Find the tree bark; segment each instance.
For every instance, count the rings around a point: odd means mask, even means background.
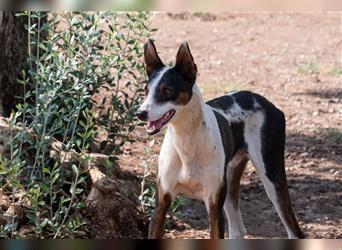
[[[20,71],[22,70],[27,58],[28,44],[28,38],[27,31],[25,28],[25,24],[27,24],[28,16],[16,16],[16,12],[0,11],[0,113],[6,116],[10,115],[11,111],[19,101],[18,96],[22,96],[24,90],[22,85],[16,81],[20,75]]]

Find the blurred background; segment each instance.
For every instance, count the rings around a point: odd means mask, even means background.
[[[25,9],[38,10],[36,9],[45,10],[127,10],[147,10],[170,11],[247,11],[279,10],[290,11],[322,11],[326,10],[335,11],[342,9],[342,0],[286,0],[288,1],[280,0],[245,0],[241,1],[237,0],[211,0],[213,1],[197,0],[186,1],[178,0],[101,0],[96,1],[88,0],[2,0],[0,4],[0,8],[4,9],[21,10]]]

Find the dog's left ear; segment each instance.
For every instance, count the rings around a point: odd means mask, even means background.
[[[146,72],[149,78],[151,76],[153,72],[159,70],[165,66],[158,55],[156,48],[152,40],[150,39],[149,39],[144,46],[144,55]]]
[[[180,47],[177,53],[176,62],[176,63],[175,67],[178,72],[182,74],[185,78],[193,83],[195,82],[197,73],[197,67],[195,63],[187,42],[183,42]]]

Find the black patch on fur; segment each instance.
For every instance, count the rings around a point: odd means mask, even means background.
[[[208,101],[207,104],[215,108],[223,110],[226,112],[229,112],[229,110],[234,104],[235,103],[239,105],[243,111],[258,110],[258,108],[254,107],[254,102],[255,94],[249,91],[240,91],[227,95]]]
[[[244,110],[256,110],[256,108],[254,106],[254,96],[255,94],[249,91],[240,91],[233,94],[232,97],[240,107]]]
[[[190,81],[183,77],[183,75],[178,72],[174,66],[165,72],[164,73],[157,85],[154,98],[157,103],[164,103],[170,101],[176,102],[181,93],[187,93],[189,96],[189,102],[193,94],[192,89],[195,81]],[[148,85],[154,80],[154,78],[158,77],[158,72],[154,72],[149,80]]]
[[[265,120],[261,130],[262,155],[265,163],[266,175],[272,183],[278,183],[286,181],[285,165],[284,160],[284,154],[286,130],[286,126],[285,117],[282,111],[281,111],[265,98],[259,95],[255,94],[254,95],[255,100],[259,103],[262,108],[265,115]]]
[[[232,132],[233,137],[234,141],[234,149],[233,154],[234,154],[239,150],[243,149],[247,150],[247,145],[244,138],[244,122],[231,122],[230,125],[230,129]],[[234,103],[234,99],[231,95],[227,95],[209,101],[206,103],[210,106],[214,108],[219,109],[226,113],[230,113],[230,108],[232,107]],[[228,122],[222,115],[222,117],[227,124]]]
[[[238,151],[243,149],[246,150],[248,149],[247,145],[244,138],[244,126],[245,126],[244,122],[233,122],[230,124],[233,135],[235,145],[233,154],[234,154]]]
[[[230,95],[223,96],[207,102],[208,105],[221,110],[227,114],[235,101],[243,110],[262,111],[265,115],[265,120],[261,130],[262,152],[262,156],[265,163],[266,175],[272,183],[286,180],[284,157],[285,135],[285,117],[283,113],[264,97],[249,91],[241,91]],[[231,122],[230,126],[233,134],[235,146],[234,153],[238,150],[243,149],[248,150],[244,137],[244,128],[245,124],[242,122]],[[254,103],[258,103],[258,107],[255,107]]]
[[[234,103],[234,102],[233,98],[229,95],[227,95],[217,98],[214,99],[207,102],[208,105],[215,108],[223,110],[223,111],[228,109],[232,107]]]
[[[232,99],[244,110],[261,111],[265,113],[265,120],[261,132],[262,156],[265,163],[266,175],[270,180],[272,182],[277,182],[284,181],[286,178],[284,160],[285,130],[285,118],[283,113],[264,97],[249,91],[240,91],[231,95]],[[244,124],[232,123],[231,125],[233,132],[236,148],[247,148],[244,138]],[[223,110],[228,114],[230,104],[229,104]],[[254,103],[258,103],[258,107],[255,107]],[[222,103],[221,106],[225,106]]]
[[[233,156],[234,149],[235,147],[234,143],[234,139],[232,131],[230,126],[227,120],[218,112],[214,110],[213,111],[217,120],[221,136],[223,146],[225,154],[225,168]]]

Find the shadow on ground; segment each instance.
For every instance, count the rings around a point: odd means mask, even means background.
[[[342,130],[335,128],[318,128],[315,133],[307,134],[290,131],[287,132],[286,155],[292,158],[285,161],[290,168],[288,174],[289,189],[294,209],[301,227],[307,238],[330,239],[342,239],[342,230],[338,225],[342,224],[342,181],[340,177],[342,172]],[[256,174],[248,170],[244,176],[241,192],[241,206],[242,216],[249,234],[257,238],[287,238],[286,230],[266,194],[261,182]],[[203,202],[187,199],[186,205],[180,206],[178,210],[179,214],[166,224],[171,236],[176,238],[191,237],[208,238],[208,218],[206,209]],[[341,173],[335,176],[330,172],[332,167]],[[305,164],[310,162],[314,162],[313,166]],[[197,230],[199,234],[193,233],[192,229]]]
[[[307,169],[306,173],[302,171],[288,171],[288,177],[289,189],[294,209],[303,230],[306,234],[308,238],[342,238],[341,230],[337,229],[335,225],[341,222],[342,214],[342,210],[338,208],[342,207],[342,179],[333,176],[326,164],[332,164],[337,171],[341,171],[342,159],[342,130],[331,128],[320,129],[313,135],[307,135],[299,133],[288,133],[287,137],[286,154],[291,156],[296,160],[316,163],[311,165],[300,164],[294,167],[302,167]],[[255,237],[268,238],[288,238],[285,229],[272,204],[266,194],[261,182],[256,174],[252,173],[247,177],[245,174],[244,179],[248,184],[242,185],[241,192],[241,209],[244,221],[249,234]],[[187,205],[180,207],[178,219],[197,230],[204,230],[208,229],[208,216],[203,202],[187,199]],[[331,227],[331,230],[325,231],[317,230],[313,232],[310,228],[313,224],[317,227],[324,224]],[[315,176],[309,173],[311,172],[318,173]],[[319,173],[322,173],[324,177],[319,177]],[[310,235],[306,232],[310,230]],[[180,227],[176,230],[182,230]]]
[[[307,238],[342,238],[333,227],[342,217],[342,210],[338,209],[342,206],[342,196],[341,194],[342,180],[334,180],[320,179],[309,176],[299,176],[290,176],[288,179],[290,193],[294,209],[298,219],[301,223],[302,230],[306,233]],[[248,233],[254,237],[261,238],[288,238],[285,229],[272,204],[268,198],[261,183],[255,175],[249,185],[242,185],[241,192],[241,211]],[[208,216],[203,202],[188,199],[187,204],[179,209],[181,215],[177,217],[184,223],[197,230],[204,230],[208,229]],[[319,233],[311,234],[307,234],[306,229],[313,224],[328,224],[332,223],[332,228],[330,232],[324,232],[324,235]]]
[[[342,98],[342,89],[340,88],[336,88],[334,89],[330,89],[322,90],[316,91],[318,90],[311,90],[306,92],[298,93],[294,93],[294,95],[308,95],[321,98],[329,99],[338,98]]]
[[[298,158],[303,157],[303,153],[305,153],[305,158],[308,158],[312,160],[321,160],[323,159],[328,161],[333,162],[338,165],[342,165],[342,130],[334,128],[320,128],[316,133],[312,135],[308,135],[300,133],[288,133],[287,137],[286,148],[286,153],[298,155]]]

